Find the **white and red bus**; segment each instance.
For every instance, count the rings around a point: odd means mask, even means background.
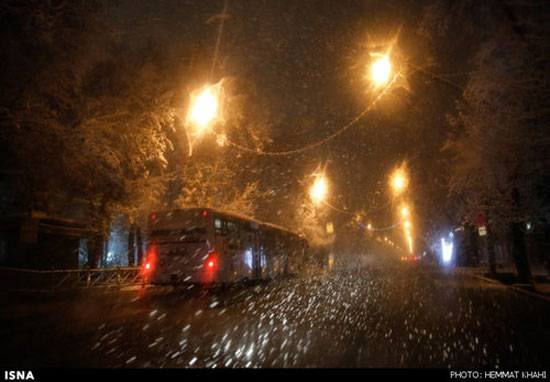
[[[158,284],[198,283],[202,284],[223,283],[231,283],[247,280],[269,279],[281,275],[300,272],[307,261],[309,243],[301,236],[282,227],[236,214],[224,212],[210,208],[186,208],[153,212],[149,216],[147,234],[147,252],[142,272],[147,282]]]

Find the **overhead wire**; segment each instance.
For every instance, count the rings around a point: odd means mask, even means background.
[[[357,222],[357,224],[361,227],[370,231],[376,231],[374,232],[385,231],[390,230],[398,226],[403,223],[404,219],[402,219],[402,220],[389,226],[381,228],[368,228],[368,226],[361,222]]]
[[[401,74],[399,71],[388,84],[368,106],[359,114],[344,126],[340,129],[319,141],[307,145],[300,148],[283,151],[264,151],[260,149],[254,149],[246,147],[231,141],[224,135],[218,133],[213,130],[210,130],[217,136],[221,136],[229,146],[231,146],[239,150],[258,155],[269,156],[287,156],[296,154],[315,148],[324,144],[345,132],[354,125],[376,105],[392,86]]]

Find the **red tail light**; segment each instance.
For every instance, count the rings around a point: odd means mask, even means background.
[[[152,269],[152,263],[151,261],[147,261],[143,266],[141,270],[141,271],[143,275],[149,275],[151,273]]]
[[[212,251],[207,258],[204,264],[202,279],[204,283],[212,283],[215,279],[218,270],[219,264],[218,254]]]
[[[208,257],[206,261],[206,269],[209,271],[213,271],[217,268],[218,262],[218,257],[217,253],[213,252],[208,256]]]
[[[149,275],[152,271],[153,270],[157,260],[157,245],[153,244],[152,246],[148,248],[146,255],[145,261],[142,267],[141,271],[143,275]]]

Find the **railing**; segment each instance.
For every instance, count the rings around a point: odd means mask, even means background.
[[[143,282],[140,271],[141,267],[125,267],[90,269],[41,270],[24,269],[7,267],[0,267],[0,288],[5,289],[23,290],[46,291],[68,290],[92,288],[97,287],[116,287],[142,284]]]

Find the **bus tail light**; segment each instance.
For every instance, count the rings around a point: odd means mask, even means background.
[[[204,284],[209,284],[215,281],[217,272],[219,267],[219,258],[217,252],[213,252],[208,255],[203,266],[202,279]]]
[[[141,272],[143,276],[149,276],[153,270],[156,263],[157,257],[157,246],[158,245],[154,244],[152,246],[148,248],[145,259],[145,261],[142,267]]]
[[[218,266],[218,257],[217,253],[213,252],[207,257],[206,262],[206,270],[210,272],[215,271]]]
[[[142,275],[147,276],[152,272],[153,266],[152,261],[149,260],[151,259],[147,259],[147,260],[143,265],[141,271]]]

